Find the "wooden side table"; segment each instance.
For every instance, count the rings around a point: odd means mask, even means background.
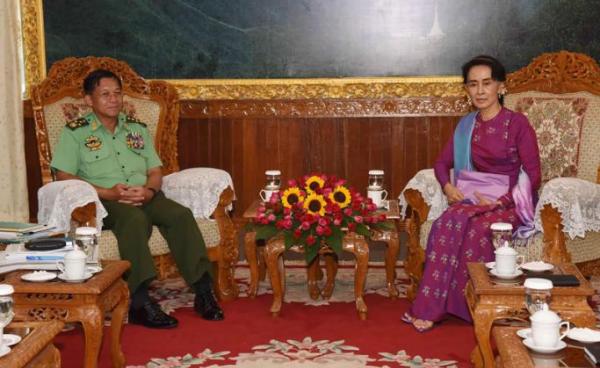
[[[493,327],[492,334],[498,350],[498,355],[496,358],[496,367],[507,368],[523,368],[546,367],[574,367],[583,368],[587,367],[591,368],[596,366],[585,356],[583,349],[583,344],[565,338],[568,347],[560,351],[552,354],[539,354],[531,351],[523,344],[522,339],[515,333],[522,327]]]
[[[32,283],[21,280],[20,276],[29,271],[15,271],[6,276],[5,282],[12,284],[15,290],[13,297],[14,301],[15,320],[28,321],[40,321],[57,320],[67,322],[80,322],[83,328],[85,340],[85,349],[83,367],[89,368],[96,367],[102,340],[105,311],[112,311],[111,336],[111,359],[114,367],[123,367],[125,363],[125,358],[121,348],[121,333],[125,316],[129,303],[129,290],[122,276],[130,267],[130,262],[120,260],[106,262],[102,271],[83,283],[66,283],[59,281]]]
[[[490,331],[494,320],[510,318],[517,319],[526,319],[529,315],[525,305],[525,290],[522,284],[517,285],[494,283],[490,277],[484,263],[468,263],[468,270],[470,279],[466,286],[465,291],[468,306],[472,315],[477,345],[471,354],[471,361],[477,367],[493,367],[494,360],[490,342]],[[575,265],[568,263],[555,265],[554,273],[563,274],[573,274],[580,280],[580,287],[556,287],[552,289],[552,300],[550,308],[558,313],[563,320],[567,320],[581,327],[593,327],[595,323],[595,316],[586,299],[595,292],[589,283],[581,274]]]
[[[386,284],[390,298],[398,298],[398,291],[395,285],[395,279],[396,277],[395,268],[400,246],[398,231],[400,216],[399,206],[397,200],[390,200],[388,209],[380,212],[386,215],[388,219],[393,221],[397,229],[387,230],[377,230],[373,232],[372,240],[385,242],[386,246],[385,258],[386,276]],[[265,266],[263,249],[259,249],[256,245],[256,234],[252,231],[248,231],[245,235],[244,244],[246,257],[248,262],[250,273],[250,284],[248,293],[252,297],[256,296],[259,279],[264,279],[265,271]],[[330,257],[326,257],[327,269],[327,285],[322,293],[325,298],[331,296],[337,265]],[[309,290],[312,298],[318,297],[318,293],[314,287],[317,281],[315,277],[319,275],[319,269],[309,270],[308,276]],[[257,210],[260,204],[260,200],[255,200],[243,214],[243,218],[249,221],[256,217]]]
[[[342,239],[342,248],[346,251],[353,253],[356,259],[355,276],[355,288],[354,286],[356,308],[360,319],[364,320],[367,316],[367,307],[363,297],[364,288],[368,266],[369,250],[368,244],[363,237],[354,233],[349,233]],[[273,316],[278,316],[282,306],[285,287],[284,285],[285,275],[282,275],[279,268],[279,258],[285,250],[285,243],[283,238],[279,236],[272,239],[267,242],[265,252],[266,262],[273,292],[273,302],[270,310]],[[315,260],[309,267],[308,273],[309,277],[308,283],[315,282],[316,271],[314,268],[319,266]],[[333,252],[328,247],[324,247],[318,252],[321,254]],[[328,276],[328,282],[332,281]]]
[[[53,339],[61,330],[65,323],[58,321],[49,321],[47,322],[13,322],[5,328],[4,332],[20,335],[22,338],[21,342],[11,347],[11,352],[5,356],[0,358],[0,367],[23,368],[61,368],[61,358],[60,353],[57,348],[53,345]]]

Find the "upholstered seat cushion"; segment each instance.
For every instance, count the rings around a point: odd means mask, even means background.
[[[114,235],[111,230],[103,230],[99,240],[100,252],[99,259],[106,260],[115,260],[120,258],[116,237]],[[221,240],[218,226],[215,220],[209,219],[196,219],[197,223],[204,239],[207,248],[217,247]],[[159,229],[154,225],[149,242],[150,251],[153,256],[164,255],[170,253],[167,243],[160,233]]]

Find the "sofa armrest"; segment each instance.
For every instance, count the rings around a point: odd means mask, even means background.
[[[544,187],[536,208],[535,223],[536,229],[541,231],[544,229],[543,222],[543,209],[549,207],[555,208],[560,215],[563,232],[573,239],[577,236],[584,237],[586,231],[600,231],[600,185],[592,182],[576,178],[556,178],[549,181]]]
[[[100,233],[103,224],[102,219],[107,216],[107,212],[100,201],[96,191],[93,186],[84,181],[78,180],[63,180],[49,183],[40,188],[38,192],[38,202],[39,206],[38,215],[38,222],[52,226],[61,231],[70,231],[72,217],[81,223],[94,218],[96,227]],[[89,213],[89,211],[94,211],[94,213]]]
[[[213,213],[217,208],[221,200],[221,194],[228,188],[233,189],[233,183],[229,174],[225,171],[212,168],[191,168],[164,176],[161,188],[167,198],[171,199],[189,208],[197,219],[200,218],[205,219],[210,218]],[[232,210],[232,205],[230,201],[225,208],[228,210]]]
[[[414,177],[410,179],[403,191],[399,197],[399,203],[402,216],[405,214],[407,205],[420,212],[421,221],[434,220],[440,216],[448,206],[447,200],[439,183],[435,177],[433,169],[426,169],[418,172]],[[413,192],[418,192],[421,196],[416,196]],[[428,208],[426,212],[424,208],[423,202]]]

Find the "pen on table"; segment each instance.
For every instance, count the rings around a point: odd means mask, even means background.
[[[62,256],[53,256],[49,255],[47,256],[26,256],[26,260],[30,261],[39,260],[61,260],[65,258]]]

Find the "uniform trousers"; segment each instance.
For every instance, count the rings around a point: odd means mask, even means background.
[[[156,272],[148,244],[153,225],[156,225],[167,243],[180,273],[188,285],[192,286],[196,282],[207,272],[211,272],[211,264],[208,258],[205,242],[190,209],[179,204],[165,197],[164,193],[160,191],[155,194],[151,201],[141,206],[135,206],[114,201],[101,200],[108,213],[104,221],[104,228],[112,230],[118,242],[118,246],[121,258],[131,262],[131,268],[125,276],[131,293],[134,293],[140,285],[156,277]]]

